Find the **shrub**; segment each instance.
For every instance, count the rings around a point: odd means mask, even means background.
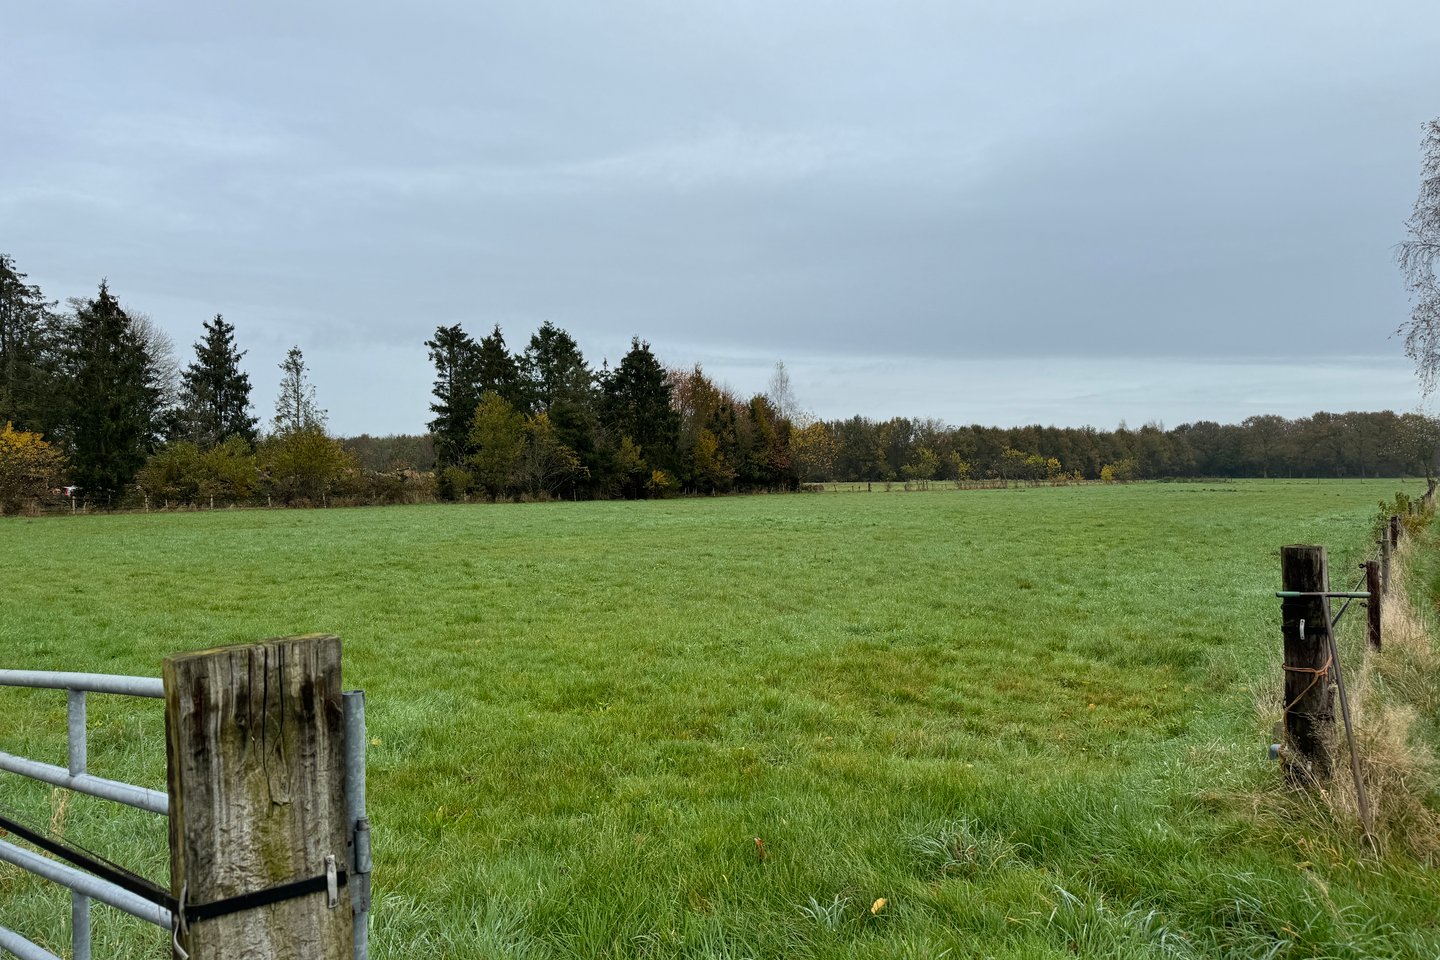
[[[324,503],[347,477],[358,472],[354,457],[319,427],[306,427],[271,437],[261,447],[260,459],[267,472],[271,488],[286,503],[304,501]]]
[[[1127,482],[1135,480],[1137,472],[1137,465],[1135,460],[1131,458],[1126,458],[1101,467],[1101,480],[1106,483]]]
[[[1404,492],[1397,492],[1392,502],[1379,501],[1377,514],[1372,522],[1372,538],[1376,539],[1388,535],[1390,516],[1401,516],[1407,535],[1414,536],[1424,531],[1434,517],[1435,509],[1433,503],[1427,503],[1423,498],[1412,498]]]
[[[657,498],[664,498],[672,495],[679,490],[678,480],[668,472],[663,470],[653,470],[645,488],[649,496]]]
[[[457,501],[465,499],[474,486],[474,479],[470,472],[459,466],[452,465],[440,470],[435,480],[436,491],[440,498],[449,501]]]
[[[15,430],[8,421],[0,431],[0,514],[19,511],[26,503],[39,499],[60,482],[66,466],[64,457],[37,433]]]

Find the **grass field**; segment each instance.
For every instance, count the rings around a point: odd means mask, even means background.
[[[369,692],[370,800],[378,862],[372,948],[376,957],[1415,957],[1440,956],[1436,874],[1401,852],[1366,860],[1352,832],[1328,834],[1273,812],[1278,771],[1262,758],[1270,731],[1255,702],[1278,688],[1278,546],[1302,541],[1329,544],[1338,581],[1359,560],[1376,503],[1401,487],[1396,481],[1181,484],[920,493],[824,494],[675,501],[73,517],[0,523],[0,665],[155,675],[168,652],[318,630],[344,637],[346,683]],[[4,779],[0,800],[50,820],[79,842],[164,879],[163,823]],[[91,761],[95,771],[163,787],[163,727],[158,705],[92,696]],[[0,749],[64,763],[64,696],[48,692],[0,691]],[[0,922],[60,950],[68,943],[66,899],[0,866]],[[98,909],[97,957],[166,957],[160,932]]]

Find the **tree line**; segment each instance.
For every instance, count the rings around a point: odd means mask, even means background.
[[[300,350],[293,347],[281,364],[282,385],[269,431],[262,431],[251,411],[251,383],[239,363],[246,354],[236,346],[235,328],[220,315],[204,323],[191,362],[181,368],[170,340],[147,316],[124,307],[103,279],[94,297],[71,299],[64,310],[27,279],[9,256],[0,253],[0,512],[13,512],[26,501],[43,497],[61,484],[98,506],[117,506],[136,500],[249,502],[256,498],[321,501],[340,479],[357,471],[355,457],[325,431],[325,412],[317,407]]]
[[[440,326],[425,344],[435,375],[428,435],[331,437],[301,350],[292,347],[279,365],[283,378],[267,430],[252,413],[251,385],[232,325],[219,315],[203,324],[191,361],[182,367],[169,340],[146,316],[124,307],[103,280],[94,297],[73,299],[61,310],[0,253],[0,512],[66,483],[100,505],[274,502],[304,504],[484,499],[584,499],[788,490],[823,482],[1078,482],[1195,477],[1352,477],[1433,473],[1440,432],[1436,419],[1416,413],[1318,413],[1298,420],[1260,414],[1235,425],[1201,421],[1167,429],[1157,423],[1131,428],[952,426],[933,419],[817,419],[799,409],[782,364],[765,391],[745,397],[714,381],[701,367],[667,368],[638,336],[616,365],[590,366],[572,335],[547,321],[514,351],[497,325],[477,340],[460,325]]]
[[[1440,437],[1440,422],[1423,414],[1383,412],[1318,413],[1294,420],[1274,415],[1251,416],[1238,425],[1199,420],[1168,429],[1154,422],[1133,430],[1122,424],[1116,429],[1028,426],[1022,427],[950,426],[937,421],[900,418],[878,421],[861,417],[813,423],[796,432],[795,455],[804,481],[965,481],[987,479],[1031,481],[1167,479],[1197,477],[1365,477],[1433,474]]]
[[[636,337],[615,367],[591,368],[571,334],[546,321],[520,351],[510,352],[498,325],[477,341],[459,325],[440,327],[426,345],[435,368],[432,432],[438,496],[454,500],[478,494],[493,500],[503,496],[584,498],[661,496],[681,492],[704,493],[794,489],[800,481],[788,449],[793,423],[764,393],[745,400],[711,381],[698,366],[686,373],[665,369],[646,342]]]
[[[788,441],[781,450],[801,484],[836,482],[927,483],[934,480],[964,483],[1115,481],[1197,478],[1349,478],[1434,475],[1440,438],[1440,422],[1423,414],[1384,412],[1318,413],[1293,419],[1273,415],[1253,416],[1236,425],[1202,420],[1168,429],[1153,423],[1134,429],[1122,425],[1114,430],[1036,426],[1000,428],[979,425],[953,426],[934,420],[904,418],[819,420],[799,415],[789,424]],[[429,435],[362,436],[343,441],[373,470],[400,457],[427,470],[436,462]],[[691,462],[700,466],[714,462],[708,437],[691,453]],[[724,492],[724,487],[695,485],[682,488],[693,493]],[[669,371],[674,383],[694,371]]]

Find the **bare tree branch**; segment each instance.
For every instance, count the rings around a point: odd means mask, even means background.
[[[1427,395],[1434,391],[1440,376],[1440,282],[1437,278],[1436,267],[1440,257],[1440,118],[1426,124],[1422,144],[1421,182],[1416,201],[1406,225],[1409,236],[1396,247],[1396,259],[1406,283],[1412,304],[1410,318],[1396,331],[1404,335],[1407,355],[1414,361],[1423,392]]]

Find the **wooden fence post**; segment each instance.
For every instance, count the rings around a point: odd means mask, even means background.
[[[1388,532],[1379,538],[1381,572],[1382,594],[1388,594],[1390,587],[1390,574],[1391,570],[1390,557],[1390,544]]]
[[[324,880],[346,867],[348,831],[346,812],[340,640],[319,634],[177,655],[164,661],[172,889],[191,917],[177,939],[193,960],[349,960],[353,957],[351,897],[344,889],[332,898]],[[299,881],[316,882],[314,892],[208,919],[198,919],[205,905]]]
[[[1370,649],[1379,650],[1382,644],[1382,618],[1383,590],[1381,581],[1380,564],[1372,559],[1364,564],[1366,588],[1370,595],[1367,601],[1367,641]]]
[[[1390,516],[1390,523],[1389,540],[1392,551],[1398,547],[1401,538],[1402,528],[1402,523],[1401,518],[1397,515]]]
[[[1322,546],[1295,545],[1282,547],[1282,590],[1312,595],[1282,599],[1282,634],[1284,642],[1284,678],[1285,728],[1291,751],[1288,762],[1291,777],[1301,781],[1329,782],[1333,767],[1334,710],[1329,670],[1330,599],[1316,595],[1329,590],[1326,549]]]

